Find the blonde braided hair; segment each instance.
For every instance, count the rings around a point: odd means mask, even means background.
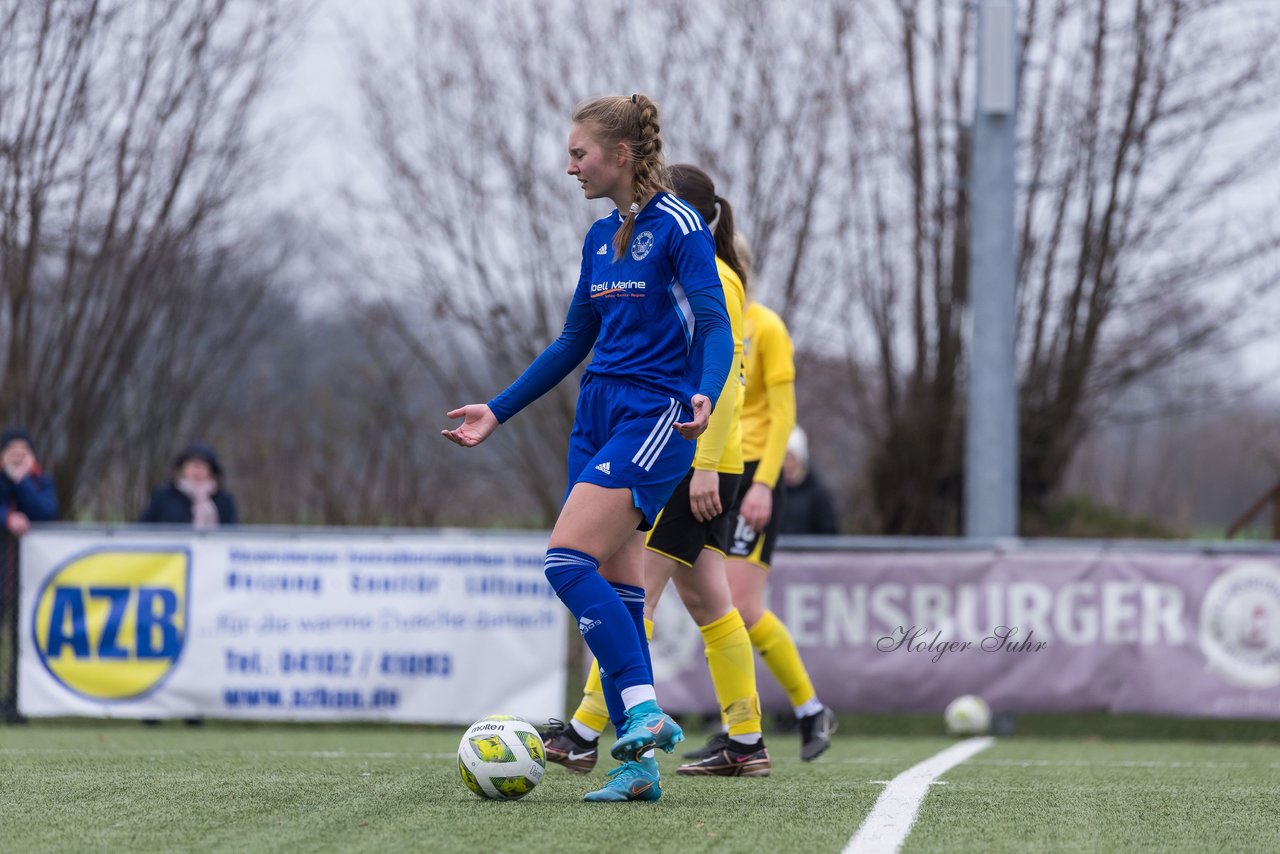
[[[627,146],[633,168],[632,201],[629,211],[622,212],[624,220],[614,237],[614,261],[618,260],[631,242],[636,214],[651,197],[661,191],[669,191],[669,179],[664,157],[657,104],[643,93],[630,96],[606,96],[579,105],[573,113],[572,122],[592,126],[596,140],[607,147],[623,141]]]

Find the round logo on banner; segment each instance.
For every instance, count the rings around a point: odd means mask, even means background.
[[[1240,687],[1262,689],[1280,685],[1280,567],[1261,561],[1247,561],[1235,565],[1215,580],[1207,590],[1200,609],[1199,640],[1209,666],[1225,680]]]
[[[103,549],[75,556],[52,572],[37,596],[33,624],[34,645],[44,666],[60,683],[77,694],[95,700],[117,701],[135,699],[155,689],[172,671],[182,651],[186,634],[190,553],[186,550],[122,550]]]

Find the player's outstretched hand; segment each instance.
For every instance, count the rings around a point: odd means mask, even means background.
[[[447,418],[464,418],[463,423],[453,430],[445,429],[440,432],[443,436],[456,444],[465,447],[474,447],[483,441],[498,428],[499,422],[487,404],[470,404],[447,413]]]
[[[693,411],[693,418],[690,422],[673,424],[673,428],[677,430],[683,438],[695,440],[705,431],[713,408],[710,400],[707,396],[700,394],[695,394],[691,400]]]

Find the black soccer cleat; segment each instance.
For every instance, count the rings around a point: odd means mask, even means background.
[[[832,735],[839,726],[835,713],[824,707],[820,712],[797,719],[802,743],[801,750],[802,761],[812,761],[825,752],[830,745]]]
[[[542,733],[547,760],[563,766],[569,773],[586,774],[593,770],[599,758],[598,740],[587,741],[580,736],[572,726],[557,719],[551,719]]]
[[[721,731],[713,735],[704,746],[685,752],[682,757],[689,760],[700,760],[708,758],[717,754],[729,746],[729,737],[727,732]]]
[[[682,765],[677,768],[676,774],[687,776],[758,777],[765,777],[771,775],[771,760],[762,741],[757,744],[743,749],[742,745],[732,744],[699,761]]]

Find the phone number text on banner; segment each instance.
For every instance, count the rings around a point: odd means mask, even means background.
[[[561,714],[564,700],[566,612],[542,574],[545,537],[491,538],[460,535],[256,535],[247,530],[205,535],[132,530],[113,533],[66,530],[37,531],[22,540],[19,706],[25,716],[206,717],[278,720],[373,720],[461,724],[495,712],[539,719]]]

